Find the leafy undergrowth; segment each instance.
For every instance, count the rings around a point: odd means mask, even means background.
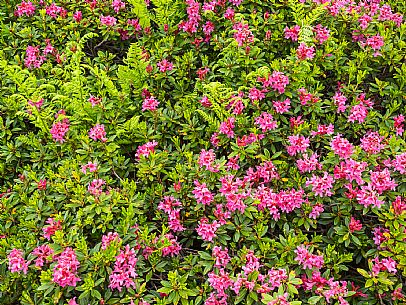
[[[25,1],[5,0],[0,9],[0,174],[0,304],[137,304],[225,305],[230,304],[304,305],[309,304],[405,304],[406,268],[406,152],[405,147],[406,75],[406,34],[404,1],[242,0],[185,1],[181,0],[105,0]]]

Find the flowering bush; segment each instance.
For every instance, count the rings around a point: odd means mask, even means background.
[[[406,163],[405,140],[406,84],[404,4],[400,1],[248,0],[84,0],[7,0],[1,8],[0,57],[0,174],[0,300],[1,304],[137,304],[213,305],[234,304],[300,305],[304,304],[405,304],[406,266]]]

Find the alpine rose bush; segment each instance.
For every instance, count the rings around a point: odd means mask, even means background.
[[[0,175],[0,304],[114,305],[224,305],[228,304],[267,305],[359,305],[406,304],[406,145],[405,141],[406,85],[405,1],[385,0],[299,1],[207,0],[5,0],[0,6]]]

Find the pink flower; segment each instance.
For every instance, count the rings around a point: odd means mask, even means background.
[[[277,127],[277,122],[274,120],[272,115],[266,112],[262,112],[260,116],[255,118],[255,124],[260,126],[259,127],[261,128],[262,132],[264,132],[278,128]]]
[[[349,226],[349,231],[352,233],[356,231],[360,231],[362,229],[362,225],[361,221],[357,220],[353,217],[351,217],[351,219],[348,228]]]
[[[29,69],[36,68],[40,68],[43,63],[45,60],[46,59],[45,56],[41,56],[40,53],[39,47],[27,46],[25,59],[24,60],[24,65]]]
[[[394,169],[400,172],[400,174],[406,174],[406,153],[402,153],[402,154],[396,156],[394,161],[393,162]]]
[[[8,255],[7,257],[9,262],[9,266],[8,268],[12,273],[19,272],[23,271],[24,274],[27,274],[28,268],[28,263],[24,260],[23,255],[23,251],[19,249],[13,249]]]
[[[338,93],[337,91],[333,97],[334,104],[338,106],[337,111],[337,113],[343,112],[345,111],[347,107],[345,103],[346,103],[347,99],[342,93],[338,91]]]
[[[182,21],[179,25],[179,29],[181,29],[185,32],[192,33],[196,33],[199,26],[199,22],[201,19],[200,13],[199,15],[200,6],[199,2],[198,2],[194,0],[189,0],[186,2],[188,6],[186,10],[188,15],[188,21]]]
[[[229,20],[233,20],[235,15],[235,13],[233,9],[231,8],[227,8],[227,9],[224,14],[224,18]]]
[[[251,273],[255,271],[258,271],[261,266],[258,258],[255,256],[253,251],[251,250],[250,249],[246,255],[245,254],[245,259],[246,261],[245,266],[242,266],[242,270],[243,270],[245,275],[247,276]]]
[[[67,10],[61,7],[56,5],[55,3],[51,3],[51,5],[47,6],[46,9],[46,14],[50,16],[50,17],[55,19],[59,16],[58,15],[62,18],[66,17],[67,13]]]
[[[127,244],[124,250],[120,250],[120,254],[116,256],[116,260],[113,272],[110,274],[109,279],[110,282],[109,287],[111,289],[117,289],[121,292],[123,287],[129,288],[131,287],[135,288],[135,284],[133,280],[137,275],[135,271],[136,264],[138,260],[135,254],[135,250],[130,248]]]
[[[291,102],[289,98],[288,98],[283,101],[273,101],[273,106],[276,112],[281,114],[282,113],[288,112],[290,108],[290,102]]]
[[[119,13],[120,10],[125,9],[125,4],[126,6],[125,2],[124,2],[120,0],[113,0],[112,2],[112,6],[115,12],[118,13]]]
[[[375,244],[375,245],[380,246],[382,243],[387,241],[388,239],[388,238],[385,233],[389,233],[389,230],[378,226],[379,227],[375,227],[372,233],[373,233],[373,240]]]
[[[249,28],[248,24],[243,24],[242,22],[238,22],[233,25],[233,29],[237,31],[234,34],[234,40],[235,38],[238,43],[238,46],[242,46],[245,44],[251,43],[254,41],[254,37],[252,33],[249,29]]]
[[[108,234],[102,236],[102,244],[101,246],[102,250],[106,250],[110,245],[110,244],[114,242],[115,243],[119,243],[122,241],[117,232],[108,232]]]
[[[207,21],[203,26],[203,31],[205,35],[210,36],[210,35],[215,29],[214,23],[210,22],[212,21]]]
[[[89,137],[95,141],[100,140],[103,142],[105,142],[107,141],[105,129],[103,124],[97,124],[89,130]]]
[[[278,91],[279,95],[285,92],[286,87],[289,83],[289,78],[282,72],[277,71],[273,71],[272,75],[268,75],[268,79],[264,79],[263,82],[264,87],[271,87],[274,91]]]
[[[53,282],[54,282],[62,287],[69,286],[76,286],[76,283],[81,280],[77,276],[77,272],[79,268],[80,264],[76,257],[74,250],[68,247],[56,258],[57,263],[54,267],[53,272]]]
[[[37,185],[38,190],[45,190],[46,188],[47,181],[44,179],[41,180],[40,179]]]
[[[208,275],[208,280],[211,287],[217,291],[218,295],[225,295],[225,290],[226,290],[234,284],[229,275],[224,269],[220,269],[219,271],[219,275],[218,275],[214,272],[210,272]]]
[[[72,15],[74,16],[72,16],[75,21],[79,23],[82,19],[82,13],[81,11],[77,11]]]
[[[312,190],[315,194],[317,196],[323,197],[332,195],[331,189],[333,188],[334,178],[326,172],[325,171],[323,177],[312,175],[312,178],[307,180],[306,185],[307,186],[312,185]]]
[[[163,248],[162,249],[162,254],[164,257],[169,255],[172,257],[179,254],[181,249],[182,249],[180,244],[177,241],[176,236],[175,238],[171,233],[165,235],[166,239],[170,242],[170,245]]]
[[[90,102],[92,106],[93,107],[94,107],[99,104],[101,103],[102,99],[103,98],[99,98],[92,95],[91,94],[88,100],[88,102]]]
[[[394,120],[394,127],[396,130],[396,135],[401,135],[403,134],[405,125],[404,126],[405,119],[403,115],[398,115],[393,118]]]
[[[296,52],[297,55],[299,60],[312,59],[314,58],[315,54],[315,50],[313,46],[312,47],[308,47],[305,43],[301,43],[298,48]]]
[[[216,234],[217,229],[221,226],[215,219],[212,224],[208,223],[208,219],[207,218],[204,218],[200,219],[199,224],[196,230],[198,234],[204,241],[208,241],[211,242],[216,236],[215,232]]]
[[[212,105],[212,104],[208,98],[207,96],[203,96],[203,97],[200,101],[201,105],[207,108],[211,107]]]
[[[87,169],[89,169],[89,172],[93,172],[97,171],[97,164],[95,163],[93,163],[89,161],[88,163],[82,166],[81,170],[83,174],[86,174],[87,173]]]
[[[22,1],[17,7],[17,8],[14,13],[15,15],[19,17],[25,14],[27,17],[34,15],[36,9],[34,4],[30,1]]]
[[[317,25],[317,26],[313,28],[313,30],[316,34],[316,37],[315,37],[319,44],[321,44],[326,41],[329,37],[329,30],[325,27],[324,27],[320,24]]]
[[[305,154],[303,154],[303,159],[299,159],[296,161],[297,167],[301,173],[310,172],[316,170],[320,170],[322,167],[318,160],[318,155],[315,153],[314,152],[309,158],[307,153]]]
[[[103,191],[102,190],[103,185],[107,184],[106,183],[103,179],[93,179],[91,183],[88,186],[88,192],[94,196],[97,197],[101,195]]]
[[[363,123],[368,114],[368,111],[366,107],[361,103],[352,107],[350,111],[350,114],[347,121],[352,122],[358,121],[359,123]]]
[[[234,124],[235,122],[235,118],[233,117],[229,117],[226,121],[221,123],[219,128],[219,132],[220,134],[224,134],[229,138],[233,138],[234,136],[235,135],[233,130],[235,126]]]
[[[35,264],[37,267],[41,267],[43,266],[45,261],[49,260],[50,257],[54,254],[54,250],[47,245],[43,245],[37,247],[33,250],[32,255],[37,256],[36,261],[35,259]]]
[[[36,102],[32,101],[33,100],[28,100],[28,104],[33,107],[34,107],[38,110],[40,110],[41,106],[42,107],[44,100],[42,97],[41,99]]]
[[[295,252],[297,256],[296,256],[295,260],[299,262],[299,264],[303,266],[303,269],[310,269],[314,268],[321,269],[324,263],[324,260],[322,255],[319,256],[309,253],[308,248],[302,245],[297,247],[297,249],[293,252]]]
[[[100,18],[101,25],[102,24],[108,26],[114,26],[116,24],[117,20],[115,17],[109,16],[105,16],[101,15]]]
[[[393,180],[391,178],[389,170],[386,167],[383,171],[378,171],[370,172],[370,176],[371,184],[372,188],[378,192],[378,194],[382,194],[384,191],[389,190],[395,190],[395,189],[398,184]]]
[[[205,68],[201,68],[196,71],[198,72],[196,72],[200,80],[204,80],[204,77],[205,79],[207,73],[209,72],[209,68],[207,67],[203,67]]]
[[[332,140],[330,144],[331,147],[335,154],[337,154],[340,158],[344,158],[345,159],[350,158],[354,151],[354,148],[352,144],[346,139],[341,137],[341,134],[337,134]]]
[[[208,205],[213,201],[214,197],[212,193],[210,192],[205,183],[200,184],[196,179],[194,182],[195,186],[194,190],[192,192],[196,199],[197,203],[200,203],[204,205]]]
[[[358,19],[359,24],[360,22],[360,28],[364,30],[368,27],[369,23],[372,21],[372,17],[367,14],[363,14],[365,15],[361,15]]]
[[[288,146],[287,145],[287,150],[288,154],[292,156],[295,155],[300,152],[304,153],[309,146],[310,146],[310,139],[303,136],[295,135],[293,135],[288,137],[289,143],[292,145]]]
[[[392,202],[392,207],[395,215],[401,215],[405,210],[406,212],[406,203],[404,199],[403,201],[401,196],[398,196],[394,199],[396,200]]]
[[[48,240],[50,240],[52,235],[54,235],[56,231],[62,230],[61,220],[56,221],[52,218],[48,218],[46,222],[46,223],[50,225],[43,227],[44,237]]]
[[[287,39],[291,39],[293,41],[298,41],[298,38],[300,30],[300,26],[296,25],[294,27],[290,28],[286,27],[284,30],[285,38]]]
[[[252,102],[261,100],[265,98],[265,95],[263,90],[260,90],[254,87],[250,89],[248,97],[249,97]]]
[[[158,68],[159,66],[160,72],[162,72],[171,71],[173,68],[173,64],[165,59],[163,59],[163,60],[157,63]]]
[[[76,297],[73,298],[68,301],[68,305],[79,305],[76,301]]]
[[[360,146],[363,150],[369,154],[378,154],[381,150],[385,148],[385,145],[381,143],[384,139],[384,137],[380,136],[378,132],[368,132],[362,139],[361,137],[361,142]]]
[[[159,104],[159,102],[155,97],[151,96],[149,97],[144,99],[142,106],[142,111],[148,110],[153,111],[155,111],[157,108]]]
[[[229,255],[228,254],[228,249],[222,250],[222,247],[216,246],[214,246],[212,252],[212,257],[215,258],[216,261],[215,262],[214,267],[219,268],[225,268],[228,263],[229,263],[230,259]]]
[[[181,207],[182,205],[180,201],[175,199],[173,196],[164,196],[164,197],[163,201],[160,202],[158,206],[158,210],[161,210],[168,214],[175,208]]]
[[[325,125],[318,125],[317,131],[312,131],[310,132],[313,137],[315,137],[317,135],[332,135],[334,132],[334,125],[332,124],[327,125],[329,126]]]
[[[361,188],[358,192],[356,198],[359,204],[364,205],[362,206],[367,207],[371,205],[374,207],[380,208],[383,203],[384,205],[384,202],[378,199],[378,194],[374,189],[371,184],[366,185],[368,186],[361,186]]]
[[[372,48],[374,50],[378,50],[384,45],[384,41],[382,36],[378,35],[377,35],[367,38],[366,44]]]
[[[61,143],[65,142],[65,138],[64,138],[69,129],[70,124],[68,119],[67,118],[63,118],[65,119],[58,121],[52,125],[52,127],[50,130],[52,137],[56,142],[60,142]]]
[[[140,160],[141,156],[147,158],[150,154],[155,152],[154,148],[158,145],[158,142],[154,141],[150,142],[148,142],[145,144],[138,147],[136,152],[135,157],[137,160]]]

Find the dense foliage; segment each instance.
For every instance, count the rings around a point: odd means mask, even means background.
[[[139,304],[180,304],[184,305],[265,304],[405,304],[406,258],[406,157],[405,142],[406,80],[406,26],[402,16],[406,9],[405,1],[295,0],[215,0],[205,2],[193,0],[4,0],[0,8],[0,174],[0,304]]]

